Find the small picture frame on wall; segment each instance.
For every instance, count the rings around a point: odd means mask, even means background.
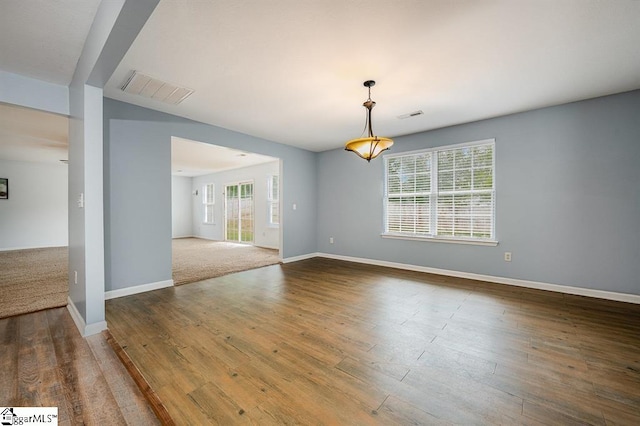
[[[9,189],[8,178],[0,178],[0,200],[3,199],[8,199],[9,197]]]

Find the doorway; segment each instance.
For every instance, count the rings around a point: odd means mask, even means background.
[[[233,242],[250,243],[254,243],[254,199],[253,182],[240,182],[225,185],[225,240]]]
[[[171,140],[172,148],[171,204],[172,234],[172,277],[175,285],[186,284],[226,274],[277,263],[281,260],[283,222],[279,218],[279,190],[282,177],[282,161],[277,158],[181,138],[173,136]],[[278,184],[272,191],[269,183],[277,179]]]

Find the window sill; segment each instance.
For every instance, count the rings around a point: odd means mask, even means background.
[[[382,233],[381,236],[382,238],[424,241],[442,243],[465,244],[469,245],[490,246],[498,246],[498,241],[494,240],[483,240],[461,239],[457,239],[441,237],[427,236],[418,236],[401,234],[387,233]]]

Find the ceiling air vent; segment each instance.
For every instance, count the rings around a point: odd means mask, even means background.
[[[421,115],[425,114],[424,113],[422,110],[418,110],[413,112],[397,116],[398,119],[405,119]]]
[[[193,93],[192,89],[180,87],[174,84],[165,82],[135,71],[134,71],[121,88],[124,92],[153,99],[170,104],[175,105],[180,103]]]

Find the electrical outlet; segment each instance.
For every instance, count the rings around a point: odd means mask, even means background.
[[[329,243],[332,244],[334,244],[334,238],[332,237],[329,238]]]
[[[74,270],[74,284],[78,284],[78,272]]]
[[[505,252],[504,255],[504,260],[507,262],[511,262],[511,256],[512,256],[511,252]]]
[[[292,206],[293,211],[294,210],[297,210],[297,204],[294,203]]]

